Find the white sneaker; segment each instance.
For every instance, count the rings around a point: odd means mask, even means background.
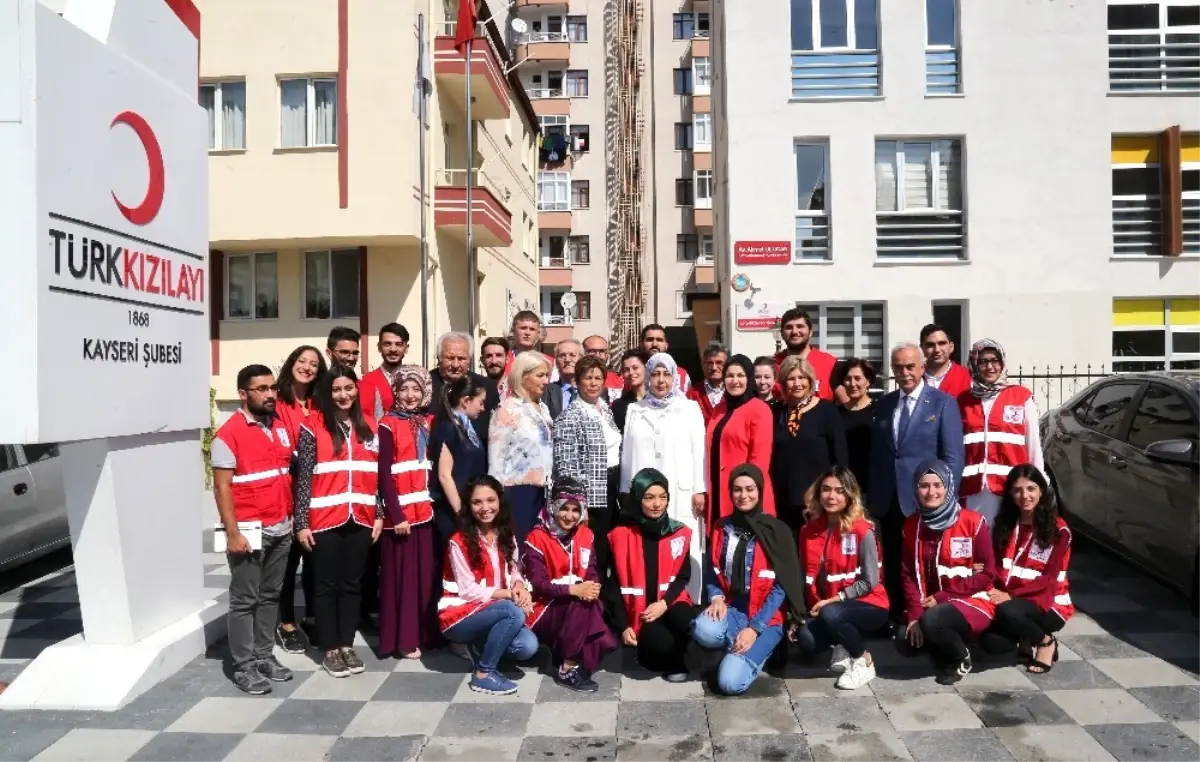
[[[849,668],[837,679],[836,688],[847,690],[853,690],[863,687],[877,675],[873,663],[868,663],[865,654],[862,658],[852,659]]]
[[[852,660],[846,649],[840,644],[833,646],[830,659],[830,671],[839,674],[846,672],[850,665]]]

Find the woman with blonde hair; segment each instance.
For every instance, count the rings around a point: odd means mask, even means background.
[[[874,525],[865,518],[861,492],[853,473],[843,466],[834,466],[821,474],[807,492],[805,516],[807,520],[800,533],[800,560],[805,575],[806,601],[811,619],[798,630],[797,639],[804,650],[811,653],[833,645],[830,669],[841,674],[837,682],[837,688],[852,690],[863,686],[875,676],[874,662],[865,647],[864,636],[880,629],[886,624],[889,608],[887,592],[881,582],[881,556]]]
[[[488,473],[504,487],[504,498],[511,508],[517,543],[522,544],[537,522],[546,501],[546,489],[552,476],[553,462],[552,421],[549,410],[542,399],[551,371],[545,356],[537,351],[525,351],[516,356],[507,375],[509,394],[493,413],[488,436]]]

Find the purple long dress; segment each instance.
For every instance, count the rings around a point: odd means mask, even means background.
[[[578,662],[586,672],[592,673],[598,670],[604,655],[618,648],[618,641],[604,620],[601,599],[587,603],[570,595],[568,585],[552,584],[544,560],[537,552],[523,555],[526,577],[532,588],[535,599],[549,601],[545,611],[532,629],[542,643],[546,644],[557,664],[567,659]],[[588,566],[585,581],[599,582],[596,564]]]

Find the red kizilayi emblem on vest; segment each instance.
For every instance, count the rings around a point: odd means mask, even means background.
[[[110,124],[110,129],[121,123],[132,129],[139,139],[145,152],[149,173],[149,181],[145,196],[139,204],[132,207],[125,205],[113,191],[111,196],[124,217],[133,224],[143,226],[154,220],[162,206],[165,190],[165,169],[162,151],[157,138],[149,124],[141,115],[131,111],[124,111],[117,115]]]

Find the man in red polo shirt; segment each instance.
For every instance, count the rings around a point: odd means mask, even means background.
[[[364,375],[359,385],[360,406],[364,413],[378,421],[394,406],[394,394],[392,388],[395,373],[403,363],[409,344],[409,333],[406,327],[398,323],[392,322],[380,327],[377,345],[383,361],[380,366]]]
[[[605,395],[610,405],[620,397],[624,389],[624,382],[621,376],[609,369],[609,341],[600,335],[591,335],[582,342],[585,354],[599,359],[604,365],[606,369]]]
[[[501,379],[506,378],[516,355],[526,351],[540,351],[539,346],[543,337],[541,319],[535,312],[528,310],[522,310],[514,315],[511,325],[511,348]],[[556,368],[554,357],[543,354],[551,368]]]
[[[936,324],[928,324],[920,331],[920,345],[926,360],[924,379],[926,384],[956,399],[962,393],[971,388],[972,380],[968,370],[952,360],[956,346],[943,326]]]
[[[822,400],[833,401],[835,397],[830,378],[837,360],[833,355],[812,347],[809,344],[812,332],[811,318],[807,312],[797,306],[785,311],[780,321],[782,337],[786,348],[774,356],[777,370],[787,356],[794,355],[806,360],[813,369],[817,379],[817,394]],[[776,389],[776,397],[780,396],[784,379],[778,379]]]
[[[640,334],[641,346],[648,356],[652,356],[661,352],[669,353],[669,345],[664,327],[660,324],[653,323],[643,326]],[[692,388],[691,378],[680,364],[676,363],[680,384],[681,391],[687,394]]]

